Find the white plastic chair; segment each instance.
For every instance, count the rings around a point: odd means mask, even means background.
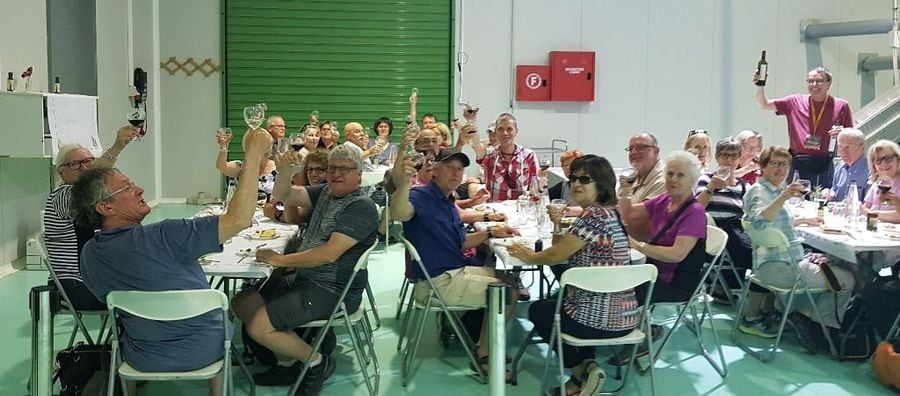
[[[712,259],[705,265],[699,283],[688,300],[683,302],[661,302],[653,303],[653,307],[663,305],[676,305],[678,309],[678,314],[671,330],[667,332],[658,347],[651,360],[651,366],[658,360],[659,355],[667,344],[670,338],[681,326],[688,310],[691,312],[689,326],[687,326],[695,335],[701,355],[705,358],[721,377],[725,377],[727,373],[727,365],[715,325],[715,321],[710,317],[710,329],[712,333],[714,344],[719,356],[719,362],[715,361],[704,344],[703,340],[702,325],[707,315],[711,315],[711,310],[707,287],[707,281],[714,269],[721,265],[721,256],[727,243],[728,235],[718,227],[707,225],[706,252]],[[697,315],[696,304],[703,304],[703,310],[701,314]]]
[[[208,289],[199,290],[145,291],[111,291],[106,298],[110,316],[115,319],[117,312],[122,311],[141,318],[159,321],[174,321],[192,318],[213,311],[222,311],[224,342],[223,349],[224,353],[223,358],[205,367],[190,371],[180,372],[143,372],[135,369],[120,357],[118,334],[112,330],[112,348],[110,370],[108,381],[108,395],[114,395],[115,377],[117,372],[121,380],[123,394],[128,395],[126,380],[147,381],[198,380],[213,378],[221,372],[223,376],[222,396],[229,394],[233,385],[230,370],[231,335],[227,323],[228,300],[225,294],[218,290]],[[117,321],[113,320],[114,327]]]
[[[646,342],[647,351],[653,351],[650,327],[650,317],[649,304],[645,304],[641,309],[643,318],[641,326],[625,336],[605,339],[581,339],[562,332],[560,311],[567,287],[572,286],[595,293],[612,293],[626,291],[646,283],[649,285],[645,301],[650,301],[658,274],[656,266],[649,264],[601,267],[573,267],[564,272],[560,280],[560,290],[558,295],[552,332],[549,344],[555,345],[558,361],[560,385],[561,389],[565,389],[563,343],[577,347],[598,346],[635,345]],[[546,389],[551,357],[552,346],[546,357],[542,389]],[[612,394],[617,393],[625,386],[631,367],[631,362],[618,388],[608,393]],[[654,372],[652,364],[649,369],[652,393],[656,395],[656,388]],[[634,360],[634,353],[630,359]]]
[[[838,356],[836,347],[818,309],[812,294],[819,294],[831,292],[826,288],[811,288],[807,287],[799,271],[798,264],[802,257],[792,257],[792,267],[795,276],[791,288],[783,288],[767,284],[758,279],[756,275],[751,273],[749,281],[745,283],[740,299],[741,303],[738,309],[738,317],[732,329],[732,339],[737,346],[756,358],[765,363],[771,362],[775,358],[777,350],[781,340],[786,322],[792,306],[795,295],[800,294],[806,295],[810,303],[817,321],[821,327],[830,349],[832,356]],[[784,311],[780,320],[775,342],[763,354],[753,350],[739,340],[741,318],[751,283],[754,283],[771,291],[782,301]],[[753,249],[772,249],[790,251],[791,243],[781,231],[773,227],[758,229],[745,222],[744,226],[754,245]],[[783,301],[783,295],[787,295],[787,302]],[[763,267],[768,263],[762,263]]]
[[[298,327],[307,329],[320,328],[318,333],[312,344],[313,353],[318,351],[326,335],[331,327],[335,325],[344,325],[347,329],[365,382],[370,395],[377,395],[380,382],[380,366],[375,353],[373,331],[366,315],[365,302],[361,301],[359,307],[352,313],[347,312],[344,300],[359,272],[367,269],[369,256],[377,245],[377,239],[359,258],[348,281],[341,294],[336,305],[328,319],[311,321]],[[288,392],[288,396],[295,395],[302,381],[309,369],[310,360],[303,364],[300,374]],[[369,362],[370,356],[374,370],[374,385],[368,373],[367,366]],[[365,337],[365,341],[368,347],[368,357],[362,346],[363,339],[360,335],[360,329]],[[342,322],[335,322],[336,318]],[[361,324],[362,328],[357,327]]]
[[[401,331],[401,338],[408,331],[414,331],[409,337],[402,355],[401,367],[402,371],[402,385],[407,387],[413,376],[412,364],[417,353],[423,331],[427,322],[428,312],[443,313],[460,341],[473,366],[479,375],[481,382],[486,382],[486,374],[475,356],[474,343],[464,329],[458,317],[455,312],[479,309],[484,307],[455,306],[447,304],[435,287],[415,246],[404,237],[400,237],[412,258],[426,278],[417,282],[427,282],[430,287],[430,296],[424,304],[415,300],[415,296],[410,296],[411,305],[407,310],[405,322]]]

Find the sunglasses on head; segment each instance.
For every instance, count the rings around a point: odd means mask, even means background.
[[[593,180],[590,176],[584,175],[580,176],[570,175],[568,178],[568,182],[570,185],[575,183],[576,181],[580,184],[582,185],[586,185],[592,182]]]
[[[696,129],[689,131],[688,136],[689,137],[691,137],[695,135],[702,134],[709,135],[709,133],[707,130],[703,129]]]

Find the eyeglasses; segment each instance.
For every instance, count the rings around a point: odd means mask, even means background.
[[[692,137],[692,136],[700,134],[709,135],[709,133],[707,130],[703,129],[695,129],[688,132],[688,137]]]
[[[767,166],[770,166],[774,168],[786,168],[790,166],[790,162],[786,161],[770,161]]]
[[[283,124],[270,124],[269,127],[272,127],[285,128],[285,125]]]
[[[97,159],[94,157],[88,157],[83,159],[79,160],[72,161],[59,165],[60,168],[65,167],[70,170],[75,171],[79,170],[83,168],[87,168]]]
[[[630,146],[625,149],[626,152],[640,152],[644,151],[648,149],[658,147],[654,145],[636,144],[631,146]]]
[[[568,182],[570,185],[575,183],[576,181],[580,184],[582,185],[586,185],[590,183],[594,180],[590,176],[584,175],[580,176],[570,175],[568,178]]]
[[[326,168],[318,167],[309,167],[311,168],[307,168],[307,172],[310,173],[322,173],[326,172]]]
[[[828,80],[824,79],[808,79],[807,82],[810,85],[819,85],[824,84],[829,82]]]
[[[335,174],[336,173],[342,175],[346,175],[353,171],[359,169],[356,167],[344,167],[328,166],[327,168],[327,172],[331,174]]]
[[[98,201],[99,202],[105,201],[122,192],[129,191],[136,185],[134,183],[129,181],[127,185],[101,197]]]
[[[894,154],[888,155],[881,157],[877,157],[874,162],[878,165],[880,165],[883,163],[888,163],[892,162],[897,159],[897,155]]]

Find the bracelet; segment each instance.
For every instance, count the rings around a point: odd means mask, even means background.
[[[219,151],[220,152],[227,152],[230,150],[226,147],[221,147]]]
[[[114,161],[119,157],[114,155],[113,155],[107,150],[104,154],[103,156],[108,159],[112,161]]]
[[[492,233],[491,227],[489,227],[486,229],[487,233],[487,238],[490,239],[494,237],[494,235]]]
[[[484,213],[483,216],[483,220],[484,222],[488,222],[489,221],[489,217],[488,213]]]

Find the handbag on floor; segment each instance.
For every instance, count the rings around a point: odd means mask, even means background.
[[[60,396],[95,395],[99,393],[86,393],[86,384],[98,373],[102,373],[103,378],[107,378],[111,353],[111,346],[106,344],[96,345],[79,343],[57,353],[54,377],[58,379],[61,387]],[[100,394],[105,394],[107,381],[103,380],[103,389]]]

